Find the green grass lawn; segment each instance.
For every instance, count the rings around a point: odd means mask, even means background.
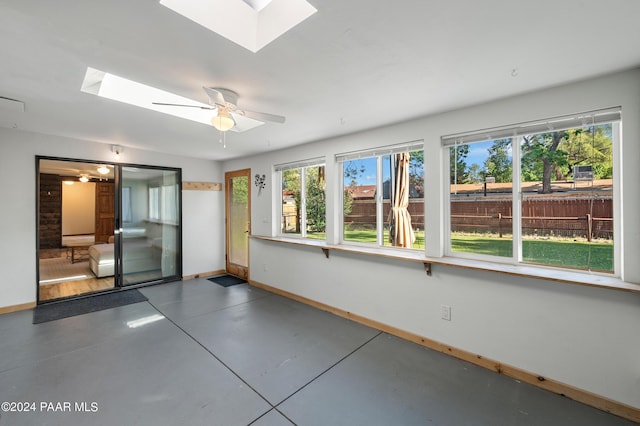
[[[344,235],[345,241],[350,241],[366,243],[376,243],[376,234],[374,230],[363,229],[365,230],[345,230]],[[416,240],[414,243],[412,248],[417,249],[424,249],[424,231],[415,231]],[[326,237],[325,233],[317,233],[307,232],[307,238],[324,240]],[[389,240],[389,234],[388,230],[384,230],[384,245],[391,247]]]
[[[546,265],[580,269],[589,269],[594,271],[613,272],[613,244],[609,242],[599,242],[593,243],[555,239],[553,240],[523,240],[522,245],[522,258],[525,262]],[[501,238],[482,235],[453,235],[451,239],[452,250],[457,252],[478,253],[492,256],[511,257],[512,253],[512,241],[508,238]],[[345,241],[351,241],[376,244],[376,233],[372,230],[345,230]],[[412,248],[424,249],[424,231],[418,231],[416,235],[416,241]],[[389,232],[385,231],[384,238],[385,246],[389,246]]]
[[[376,235],[375,230],[344,230],[344,240],[349,241],[371,243],[376,243]],[[412,248],[417,249],[424,249],[424,231],[416,231],[415,234],[416,239],[412,247]],[[384,235],[384,246],[392,247],[389,241],[389,231],[385,228]]]
[[[613,272],[613,244],[600,242],[592,243],[577,241],[558,240],[523,240],[523,260],[528,263],[607,272]],[[512,257],[512,240],[508,238],[501,238],[478,234],[474,235],[467,235],[453,234],[451,240],[453,252],[465,252],[504,257]],[[345,230],[344,241],[349,241],[376,244],[376,230],[361,229],[359,230]],[[417,231],[413,248],[424,249],[424,231]],[[307,237],[317,239],[325,239],[325,233],[308,233]],[[385,246],[390,246],[388,230],[385,230],[384,236]]]
[[[523,240],[523,260],[530,263],[598,271],[613,272],[613,243],[592,243],[576,241],[556,240]],[[512,240],[508,239],[478,235],[453,235],[451,240],[452,246],[452,251],[463,252],[470,252],[490,255],[511,257],[512,253]]]

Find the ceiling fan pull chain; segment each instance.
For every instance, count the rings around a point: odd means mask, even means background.
[[[219,131],[220,139],[219,138],[219,143],[223,144],[223,148],[227,149],[226,148],[226,132]]]

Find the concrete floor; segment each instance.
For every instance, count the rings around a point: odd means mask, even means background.
[[[149,301],[33,326],[31,310],[0,316],[0,401],[16,403],[0,412],[0,425],[54,425],[333,425],[632,425],[628,421],[350,321],[243,284],[225,288],[203,279],[142,288]]]

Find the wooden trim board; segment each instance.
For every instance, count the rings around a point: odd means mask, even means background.
[[[262,289],[337,315],[440,352],[444,353],[479,366],[566,397],[609,413],[640,423],[640,409],[636,408],[546,377],[541,376],[519,368],[507,365],[497,361],[429,339],[365,317],[283,290],[249,279],[249,284]]]
[[[27,303],[15,305],[3,307],[0,307],[0,315],[3,314],[19,311],[31,309],[36,307],[36,302],[30,302],[28,303]]]
[[[222,191],[222,183],[208,182],[182,182],[182,190],[192,190],[213,191]]]
[[[432,276],[433,265],[437,265],[482,271],[499,273],[528,278],[532,278],[571,284],[640,293],[640,283],[625,282],[616,277],[603,274],[595,274],[558,268],[518,264],[520,265],[507,264],[452,257],[427,257],[420,251],[382,247],[372,247],[341,245],[331,245],[321,240],[311,240],[299,238],[283,237],[271,237],[255,235],[251,235],[252,239],[295,245],[320,248],[325,257],[330,257],[330,251],[351,253],[388,258],[397,260],[423,263],[428,270],[427,275]]]
[[[201,278],[205,278],[218,275],[224,274],[226,271],[223,269],[219,270],[195,274],[184,276],[183,275],[182,281],[186,281]]]

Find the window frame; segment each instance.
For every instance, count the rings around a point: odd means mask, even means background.
[[[338,244],[360,247],[387,249],[406,251],[408,250],[417,251],[426,249],[426,240],[424,248],[384,246],[384,225],[385,227],[384,207],[383,157],[406,152],[422,151],[424,155],[424,140],[415,140],[409,142],[393,145],[383,146],[375,148],[338,154],[335,155],[335,160],[338,165],[336,172],[339,174],[338,183],[339,181],[339,194],[338,192],[340,210],[338,217]],[[344,162],[369,158],[375,158],[376,162],[376,194],[375,198],[376,206],[376,243],[358,242],[357,241],[345,240],[344,207],[344,194],[346,189],[344,181]],[[424,184],[424,166],[423,168],[423,186]]]
[[[620,106],[604,109],[499,127],[476,131],[444,136],[441,138],[442,162],[444,166],[443,205],[444,255],[449,257],[539,268],[548,268],[613,277],[620,277],[622,272],[622,244],[621,189],[622,110]],[[545,265],[524,262],[522,258],[522,203],[521,174],[522,140],[524,136],[556,130],[563,130],[610,123],[612,128],[613,180],[612,197],[613,219],[613,272],[605,272],[573,268],[569,266]],[[468,252],[453,251],[451,238],[450,155],[450,147],[511,137],[512,165],[512,253],[510,257],[497,256]]]
[[[276,175],[277,188],[276,195],[276,213],[277,219],[276,224],[276,235],[280,237],[290,238],[307,239],[321,241],[326,241],[326,224],[329,217],[325,210],[325,239],[313,238],[307,236],[307,189],[306,185],[307,169],[314,167],[324,167],[326,172],[326,161],[324,157],[319,157],[310,159],[275,165],[273,170]],[[301,191],[300,198],[300,221],[301,225],[300,229],[300,233],[289,233],[283,232],[282,226],[283,208],[283,198],[282,194],[283,184],[283,171],[301,169],[300,180]],[[325,201],[327,193],[325,187]]]
[[[157,184],[149,185],[147,189],[148,193],[148,220],[152,222],[171,224],[178,224],[178,219],[177,204],[179,187],[176,182],[171,184]]]

